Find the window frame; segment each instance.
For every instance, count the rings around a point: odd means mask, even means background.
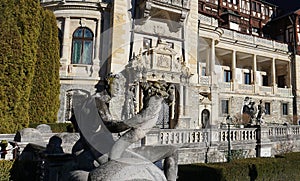
[[[79,27],[73,32],[72,39],[72,43],[71,60],[71,64],[76,64],[91,65],[93,60],[93,53],[94,39],[94,35],[92,31],[88,28],[84,27]],[[80,49],[79,61],[78,63],[75,59],[75,53],[79,50],[75,50],[76,47],[75,46],[76,40],[78,43],[79,41],[81,46]],[[84,53],[85,49],[86,51],[87,46],[88,45],[84,44],[88,42],[91,43],[90,48],[87,53],[90,58],[86,60],[83,59]],[[82,30],[82,35],[80,36],[75,36],[76,33],[81,30]],[[85,37],[86,33],[87,30],[91,35],[91,37]]]
[[[271,103],[269,102],[265,102],[265,115],[271,115]]]
[[[224,115],[228,115],[229,113],[229,100],[227,99],[222,99],[221,102],[221,114]]]
[[[224,75],[224,80],[223,78],[224,82],[231,82],[232,78],[232,71],[230,70],[224,70],[223,77]]]
[[[251,85],[251,73],[249,72],[244,72],[244,84],[249,85]],[[246,80],[246,78],[247,78],[247,79]]]
[[[287,116],[289,111],[288,110],[288,103],[282,103],[282,114],[283,116]]]

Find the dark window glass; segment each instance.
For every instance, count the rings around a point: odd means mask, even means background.
[[[283,74],[282,76],[278,76],[278,87],[280,88],[284,88],[286,86],[285,81],[285,77]]]
[[[265,103],[265,113],[266,115],[270,115],[270,103]]]
[[[268,86],[268,76],[266,75],[264,75],[262,76],[263,80],[263,86]]]
[[[244,84],[250,84],[251,82],[251,78],[250,73],[244,73]]]
[[[227,100],[221,100],[221,107],[222,111],[221,109],[222,114],[228,114],[229,112],[229,101]]]
[[[73,36],[72,45],[72,64],[90,64],[92,63],[93,43],[93,35],[91,31],[89,29],[85,28],[79,28],[74,32]]]
[[[256,11],[256,2],[252,2],[251,5],[251,9],[252,11]]]
[[[206,67],[202,67],[202,76],[206,76]]]
[[[231,80],[231,71],[229,70],[224,70],[224,82],[230,82]]]
[[[288,115],[288,104],[287,103],[283,103],[282,106],[282,114],[284,115]]]

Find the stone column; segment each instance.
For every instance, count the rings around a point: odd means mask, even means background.
[[[291,88],[292,88],[292,76],[291,71],[292,69],[291,62],[288,62],[288,68],[287,66],[288,74],[288,87]]]
[[[212,76],[212,80],[215,76],[215,41],[216,40],[212,39],[211,44],[211,51],[210,56],[211,54],[210,59],[211,57],[210,66],[210,75]],[[213,80],[212,83],[215,83]]]
[[[276,77],[276,65],[275,58],[273,58],[272,61],[272,82],[273,90],[273,94],[276,94],[277,92]]]
[[[184,102],[184,96],[183,85],[180,85],[180,93],[179,97],[180,95],[179,106],[179,117],[182,117],[184,114],[184,109],[183,108],[184,104],[183,100]]]
[[[64,22],[63,31],[62,29],[63,34],[62,49],[62,56],[60,60],[61,66],[60,71],[60,75],[62,76],[66,76],[67,74],[68,64],[72,63],[71,62],[69,54],[70,56],[70,17],[65,17]]]
[[[184,115],[189,115],[189,103],[188,98],[189,100],[188,86],[184,86]]]
[[[215,67],[215,40],[212,40],[211,47],[211,59],[210,64],[211,82],[211,98],[212,106],[211,123],[212,127],[213,127],[219,124],[219,96],[218,85],[218,81],[216,76]]]
[[[252,67],[253,71],[253,74],[252,79],[254,88],[254,92],[257,93],[259,91],[257,83],[257,79],[256,81],[257,77],[256,78],[257,70],[257,56],[255,53],[253,56],[253,69]]]
[[[100,68],[100,41],[101,31],[100,33],[101,27],[101,19],[97,19],[97,24],[95,40],[94,58],[93,62],[92,71],[93,69],[92,76],[93,77],[98,77]]]
[[[233,50],[232,55],[232,63],[231,67],[232,75],[232,87],[233,91],[235,91],[237,86],[236,79],[236,50]]]
[[[208,45],[206,52],[206,75],[209,76],[211,75],[210,62],[210,49]]]

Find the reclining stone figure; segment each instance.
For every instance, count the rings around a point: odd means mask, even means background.
[[[177,179],[177,148],[171,145],[150,145],[129,149],[128,148],[130,145],[144,138],[149,131],[155,126],[158,118],[158,114],[162,107],[162,102],[170,103],[174,97],[168,90],[168,85],[164,82],[146,83],[142,83],[142,89],[144,94],[143,101],[143,109],[131,118],[124,120],[115,120],[111,115],[107,105],[111,97],[117,95],[113,95],[116,89],[120,88],[120,84],[117,82],[119,78],[118,75],[110,75],[109,79],[110,91],[105,90],[92,96],[89,96],[83,104],[79,107],[75,108],[75,114],[78,126],[83,137],[91,151],[96,161],[101,165],[113,161],[117,161],[125,157],[130,158],[128,159],[141,158],[153,162],[164,159],[164,171],[166,179],[172,181]],[[120,137],[115,141],[112,136],[111,132],[119,133]],[[90,179],[94,176],[90,174]],[[121,87],[125,88],[122,84]],[[94,114],[96,112],[99,114]]]

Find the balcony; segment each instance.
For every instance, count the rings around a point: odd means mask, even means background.
[[[283,43],[276,42],[276,41],[258,37],[246,34],[241,33],[227,29],[225,29],[223,28],[224,33],[221,38],[230,39],[230,41],[234,41],[243,43],[247,43],[250,47],[251,45],[255,47],[260,46],[268,48],[275,50],[286,52],[288,52],[288,45]]]

